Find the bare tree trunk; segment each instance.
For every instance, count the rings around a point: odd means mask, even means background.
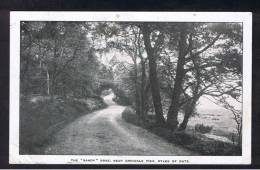
[[[136,114],[140,116],[141,116],[140,113],[141,115],[140,103],[140,99],[139,88],[138,81],[138,77],[137,62],[135,57],[134,66],[134,73],[135,89],[135,96],[136,110]]]
[[[50,93],[50,79],[48,69],[47,71],[46,75],[47,73],[47,79],[46,77],[47,83],[47,94],[49,97]]]
[[[144,23],[142,30],[145,47],[147,54],[149,62],[149,75],[151,87],[152,96],[153,100],[153,104],[155,109],[155,113],[156,123],[160,125],[163,125],[165,122],[165,120],[163,116],[163,112],[162,108],[160,92],[157,76],[157,68],[154,50],[151,45],[150,38],[150,31],[148,25],[149,24]]]
[[[193,109],[193,104],[195,103],[191,102],[187,107],[189,108],[185,108],[184,118],[178,129],[179,130],[181,131],[186,129],[187,125],[188,122],[191,115],[192,115]]]
[[[143,121],[145,121],[146,117],[145,104],[145,83],[146,77],[145,62],[144,60],[141,56],[141,65],[142,69],[141,84],[141,94],[140,92],[141,96],[141,108],[140,108],[142,116]]]
[[[193,113],[197,102],[199,98],[194,98],[194,100],[193,98],[189,104],[188,104],[187,108],[185,108],[184,118],[178,129],[179,130],[181,131],[186,129],[188,122],[190,118]]]
[[[177,120],[179,108],[179,101],[182,89],[183,79],[185,74],[184,70],[185,58],[186,38],[187,35],[185,30],[182,30],[180,34],[179,47],[179,54],[177,66],[175,82],[174,84],[172,96],[171,105],[170,105],[167,117],[167,125],[173,130],[175,130],[177,128],[178,124],[178,120]]]
[[[193,95],[191,100],[188,104],[187,106],[185,105],[188,108],[185,108],[185,113],[183,122],[180,124],[179,129],[180,130],[185,130],[187,126],[189,119],[194,111],[196,104],[200,97],[201,97],[202,93],[200,94],[199,90],[201,82],[201,75],[200,71],[198,67],[197,58],[193,57],[193,59],[192,59],[195,69],[196,85],[193,90]]]

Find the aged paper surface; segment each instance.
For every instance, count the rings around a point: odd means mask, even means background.
[[[10,16],[10,129],[9,160],[10,164],[251,164],[251,122],[252,50],[252,14],[247,12],[17,12],[13,11]],[[165,125],[160,125],[160,112]],[[139,120],[132,122],[131,115]],[[179,106],[176,111],[176,100]],[[185,124],[185,114],[188,120]],[[173,113],[177,113],[175,120]],[[146,94],[144,88],[148,89]]]

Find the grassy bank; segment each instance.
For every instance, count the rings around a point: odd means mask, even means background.
[[[98,109],[103,108],[106,106],[102,98],[97,97],[93,98],[83,99],[72,98],[68,99],[53,97],[54,98],[39,96],[22,97],[20,101],[20,154],[41,154],[48,143],[52,142],[53,135],[63,127],[67,124],[72,121],[78,117],[91,112]]]
[[[167,140],[168,142],[177,144],[188,149],[192,151],[194,151],[202,155],[210,155],[219,156],[223,155],[227,156],[232,155],[241,155],[240,149],[234,145],[234,144],[214,139],[208,137],[208,134],[204,134],[196,131],[196,130],[189,127],[184,131],[180,132],[173,132],[167,128],[165,127],[160,127],[156,126],[151,116],[148,120],[147,123],[143,124],[135,113],[135,110],[129,107],[127,108],[126,108],[122,114],[122,118],[127,122],[131,123],[135,125],[140,126],[161,137]]]

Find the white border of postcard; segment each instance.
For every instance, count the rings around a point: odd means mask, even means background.
[[[150,160],[154,160],[153,164],[251,164],[251,107],[252,65],[252,13],[248,12],[21,12],[14,11],[10,13],[10,122],[9,163],[12,164],[140,164],[151,164]],[[239,22],[243,23],[243,119],[242,156],[114,156],[80,155],[19,155],[19,93],[20,57],[20,21],[132,21],[141,22],[145,21],[156,22]],[[102,162],[106,159],[111,161],[109,162]]]

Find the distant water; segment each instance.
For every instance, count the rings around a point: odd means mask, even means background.
[[[218,130],[226,131],[230,132],[234,132],[235,130],[236,125],[231,112],[225,109],[217,108],[219,109],[200,108],[196,111],[200,114],[193,116],[195,117],[191,117],[188,124],[190,126],[194,126],[197,124],[202,124],[210,126],[213,126],[213,129]],[[180,113],[179,120],[180,122],[183,118],[183,115],[181,114]]]

